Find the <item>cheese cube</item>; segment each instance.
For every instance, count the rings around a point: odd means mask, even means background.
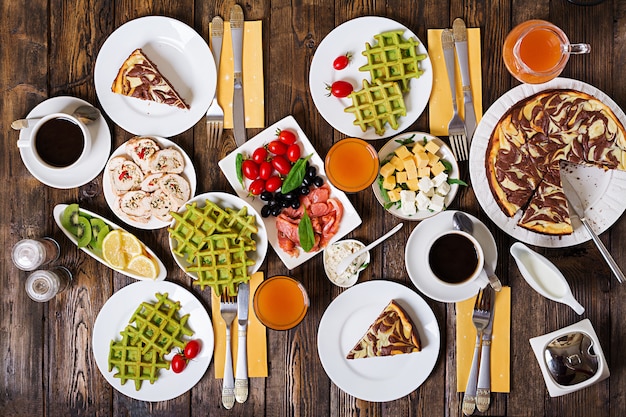
[[[400,191],[401,201],[401,210],[403,214],[408,215],[416,214],[415,193],[416,192],[405,190]]]
[[[414,142],[416,143],[413,145],[412,151],[415,155],[416,154],[419,152],[426,152],[426,150],[422,144],[418,142]]]
[[[424,146],[427,151],[432,153],[435,154],[439,151],[440,147],[440,146],[433,141],[430,141]]]
[[[406,171],[408,180],[409,179],[418,178],[415,162],[412,157],[408,157],[410,158],[403,159],[404,167]]]
[[[443,183],[447,182],[448,177],[447,173],[443,172],[436,175],[432,178],[433,187],[437,187],[441,185]]]
[[[425,167],[418,168],[418,177],[430,177],[431,171],[430,167],[427,166]]]
[[[445,182],[444,182],[437,186],[435,190],[436,194],[440,195],[445,197],[450,191],[451,187],[449,183]]]
[[[396,183],[400,184],[402,183],[406,183],[407,181],[407,172],[405,171],[399,171],[397,172],[396,173]]]
[[[395,168],[396,170],[400,171],[404,170],[404,165],[401,159],[398,157],[394,155],[391,159],[390,162]]]
[[[416,205],[418,210],[427,210],[430,203],[430,199],[427,195],[420,191],[416,196]]]
[[[436,212],[442,211],[444,207],[444,197],[443,197],[439,195],[435,195],[431,197],[429,206],[428,207],[429,210],[432,210]]]
[[[420,190],[419,189],[419,183],[417,178],[413,178],[415,179],[407,180],[406,185],[408,186],[409,190],[416,191]]]
[[[427,193],[431,190],[433,189],[433,184],[432,180],[428,177],[422,177],[419,181],[419,189],[425,193]]]
[[[428,165],[432,167],[433,166],[434,166],[439,162],[440,158],[438,155],[431,153],[427,153],[427,154],[429,158],[429,163]]]
[[[393,164],[388,162],[380,168],[379,174],[384,178],[388,177],[392,175],[396,169],[394,165]]]
[[[431,166],[431,170],[432,174],[436,176],[437,175],[440,173],[444,172],[446,168],[445,167],[441,161],[438,161],[436,164]]]
[[[425,152],[418,152],[415,156],[415,160],[417,167],[421,168],[422,167],[428,166],[429,160],[428,154]]]
[[[411,156],[411,153],[405,145],[401,145],[403,146],[398,147],[394,152],[399,158],[404,160],[405,159],[410,156]]]
[[[386,177],[383,180],[382,187],[387,190],[391,190],[395,188],[396,188],[396,182],[395,177],[394,175],[390,175],[392,176]]]
[[[387,194],[388,194],[389,199],[391,202],[395,202],[400,201],[401,197],[400,198],[400,193],[401,189],[400,188],[396,188],[392,190],[389,190]]]

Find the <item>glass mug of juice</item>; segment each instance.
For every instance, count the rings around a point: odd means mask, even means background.
[[[541,20],[529,20],[515,27],[506,37],[503,48],[503,60],[510,73],[521,82],[535,84],[547,82],[558,76],[564,68],[571,54],[582,54],[590,52],[590,45],[585,43],[571,44],[563,31],[552,23]]]
[[[307,293],[302,284],[292,278],[285,276],[274,276],[263,281],[258,287],[255,292],[253,300],[253,305],[256,316],[263,325],[274,330],[287,330],[293,328],[302,321],[306,314],[309,305],[309,301]]]
[[[378,154],[372,146],[363,140],[355,138],[346,138],[339,141],[331,147],[325,159],[325,170],[329,180],[336,187],[341,190],[349,193],[353,193],[364,190],[371,185],[378,176],[379,168]]]

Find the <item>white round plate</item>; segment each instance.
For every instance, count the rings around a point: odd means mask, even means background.
[[[259,230],[254,237],[256,244],[256,251],[253,253],[248,253],[249,258],[256,262],[249,270],[249,273],[252,274],[258,271],[266,256],[268,244],[267,230],[261,216],[252,205],[235,195],[222,192],[210,192],[198,195],[183,205],[178,211],[178,213],[185,213],[187,204],[197,203],[197,207],[204,207],[207,199],[224,209],[231,208],[238,210],[246,206],[248,209],[248,215],[254,215],[256,218],[256,224]],[[169,239],[170,245],[170,250],[176,262],[179,266],[186,274],[194,279],[197,279],[197,273],[187,272],[186,268],[191,265],[183,258],[173,252],[177,245],[177,243],[170,235]],[[175,220],[170,223],[173,227]]]
[[[433,300],[450,303],[465,300],[476,295],[479,289],[479,285],[486,285],[472,282],[457,285],[453,287],[444,285],[430,272],[427,262],[427,254],[429,242],[436,236],[448,230],[453,230],[453,217],[456,210],[446,210],[439,215],[423,221],[416,226],[409,237],[405,249],[405,264],[409,277],[418,290]],[[472,234],[478,241],[483,249],[485,262],[495,270],[497,263],[497,247],[494,239],[488,228],[477,218],[469,214],[465,213],[473,222],[474,230]]]
[[[165,266],[158,256],[146,245],[140,241],[148,254],[157,262],[159,269],[157,277],[153,279],[144,277],[136,274],[128,270],[119,269],[112,266],[103,258],[98,254],[94,252],[88,247],[81,247],[80,249],[106,266],[122,274],[137,280],[144,281],[163,281],[167,275],[167,270]],[[58,226],[61,230],[71,242],[77,245],[77,238],[69,231],[64,228],[62,224],[63,211],[67,208],[68,204],[57,204],[53,210],[53,217]],[[97,218],[102,220],[112,228],[112,230],[118,229],[125,230],[104,217],[80,207],[80,211],[93,218]]]
[[[44,184],[54,188],[67,189],[79,187],[93,180],[101,171],[105,165],[111,149],[111,133],[104,117],[100,118],[87,126],[91,134],[92,140],[92,147],[88,157],[77,165],[64,169],[54,169],[42,165],[36,160],[31,147],[20,148],[20,154],[25,166],[34,177]],[[59,112],[71,114],[81,105],[91,105],[90,103],[78,98],[66,96],[52,97],[39,104],[29,112],[26,118],[39,118],[49,114]],[[19,135],[20,139],[25,138],[32,132],[30,127],[21,130]]]
[[[626,116],[619,106],[609,97],[598,89],[581,81],[563,78],[558,78],[543,84],[523,84],[514,88],[502,96],[490,107],[481,120],[476,130],[471,144],[469,164],[471,181],[479,204],[494,223],[505,232],[517,239],[526,243],[543,247],[567,247],[586,242],[590,237],[576,216],[572,218],[574,234],[562,236],[549,236],[530,231],[517,225],[521,217],[521,212],[510,218],[503,213],[492,195],[485,171],[485,156],[490,137],[495,127],[505,112],[518,102],[539,92],[552,89],[572,89],[589,94],[609,106],[621,123],[626,127]],[[579,193],[586,210],[587,219],[598,234],[604,232],[618,220],[626,208],[626,172],[614,170],[605,171],[599,168],[568,164],[567,168],[561,171]]]
[[[433,82],[432,65],[425,46],[413,32],[398,22],[384,17],[366,16],[350,20],[342,24],[329,33],[320,43],[312,60],[309,77],[309,87],[315,106],[325,120],[335,129],[349,136],[370,140],[385,138],[395,135],[411,126],[423,112],[429,100]],[[352,99],[329,96],[326,87],[336,81],[342,80],[350,82],[356,90],[362,89],[362,79],[371,80],[369,72],[358,71],[360,67],[367,64],[367,58],[360,53],[365,50],[365,42],[375,43],[374,35],[393,30],[404,30],[403,38],[407,39],[412,37],[420,42],[417,48],[419,54],[428,56],[419,65],[424,72],[419,78],[410,80],[410,91],[404,96],[407,114],[399,118],[399,127],[396,131],[387,125],[384,134],[380,137],[371,127],[364,132],[352,123],[355,119],[352,113],[347,113],[343,110],[352,104]],[[352,56],[348,67],[342,70],[335,70],[332,65],[335,58],[350,52]]]
[[[153,402],[164,401],[178,397],[194,387],[206,372],[212,359],[214,347],[214,337],[211,320],[207,311],[197,298],[190,292],[181,286],[164,280],[163,282],[139,282],[131,284],[114,293],[103,306],[96,319],[93,330],[93,354],[100,372],[113,388],[127,396],[139,400]],[[167,293],[170,299],[181,303],[180,315],[189,314],[188,327],[195,332],[190,338],[201,342],[201,349],[197,357],[189,362],[183,373],[177,374],[171,370],[161,369],[157,380],[152,384],[148,381],[143,381],[140,390],[136,391],[134,381],[128,380],[123,386],[118,378],[113,378],[118,369],[108,370],[108,358],[111,340],[121,340],[120,333],[126,326],[132,315],[143,301],[156,302],[155,293]],[[173,351],[165,358],[171,360]]]
[[[429,376],[437,361],[440,347],[440,331],[435,315],[423,298],[409,288],[394,282],[377,280],[364,282],[348,289],[333,300],[324,313],[318,328],[318,353],[323,367],[330,378],[338,387],[350,395],[368,401],[378,402],[391,401],[407,395],[419,387]],[[386,306],[392,299],[397,301],[410,317],[414,324],[422,345],[421,352],[383,357],[352,359],[346,359],[346,355],[359,340]]]
[[[215,63],[211,52],[206,42],[195,30],[184,23],[172,18],[161,16],[146,16],[127,22],[114,31],[107,39],[102,46],[96,60],[94,78],[97,95],[103,108],[115,123],[132,134],[170,137],[183,132],[195,125],[205,114],[215,93],[217,80]],[[124,96],[111,92],[111,86],[116,77],[121,66],[127,58],[137,48],[141,48],[158,69],[167,79],[191,108],[187,110],[163,104]]]
[[[118,218],[127,224],[137,228],[150,230],[158,229],[169,226],[172,222],[164,222],[152,216],[147,223],[142,223],[131,219],[121,213],[116,203],[117,197],[113,191],[110,177],[106,169],[102,181],[105,198],[109,206]],[[197,179],[194,166],[192,161],[184,150],[175,143],[170,140],[160,137],[152,136],[149,138],[154,139],[161,149],[174,148],[178,150],[183,156],[185,163],[185,167],[183,171],[180,175],[188,181],[190,185],[191,196],[194,197],[197,184]],[[133,159],[126,153],[125,149],[126,141],[114,151],[109,159],[120,156],[127,156],[129,160]],[[108,160],[106,165],[108,167]]]
[[[459,171],[458,164],[450,148],[440,139],[427,133],[419,132],[408,132],[397,136],[390,140],[378,151],[379,161],[386,160],[397,148],[401,146],[401,142],[412,138],[413,142],[433,141],[441,147],[437,154],[452,165],[452,171],[448,173],[449,178],[459,178]],[[398,206],[394,205],[386,210],[393,215],[404,220],[415,221],[419,221],[433,216],[440,213],[427,210],[418,210],[415,215],[405,215]],[[378,180],[371,185],[375,196],[380,204],[385,207],[387,203],[383,197]],[[449,207],[454,199],[458,190],[459,184],[452,184],[449,192],[445,198],[445,207]]]

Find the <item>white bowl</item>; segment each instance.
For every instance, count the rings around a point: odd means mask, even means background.
[[[350,265],[339,277],[334,270],[339,263],[347,256],[367,246],[360,241],[353,239],[345,239],[333,243],[327,246],[323,255],[324,267],[326,275],[331,282],[339,287],[346,288],[353,286],[358,280],[360,273],[370,264],[370,252],[368,251],[362,255],[364,261],[358,266]],[[345,252],[340,256],[335,259],[331,259],[332,255],[337,248],[342,247],[347,245],[352,246],[351,250]]]

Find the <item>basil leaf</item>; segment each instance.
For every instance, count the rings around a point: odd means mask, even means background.
[[[303,180],[306,173],[306,162],[311,158],[313,154],[309,154],[306,158],[300,158],[292,167],[287,176],[283,182],[281,189],[282,194],[286,194],[296,189],[301,185]]]
[[[245,188],[242,169],[243,159],[243,154],[239,153],[236,156],[236,162],[235,160],[236,166],[236,171],[237,177],[242,187]]]
[[[409,145],[414,143],[413,137],[416,135],[414,134],[409,137],[408,138],[395,140],[395,142],[396,142],[401,145]]]
[[[468,184],[462,180],[460,179],[448,178],[448,181],[446,181],[450,184],[458,184],[464,186],[468,186]]]
[[[445,170],[445,172],[451,172],[453,168],[452,164],[448,161],[444,159],[439,160],[441,161],[444,166]]]
[[[311,220],[305,209],[303,215],[300,220],[298,228],[298,232],[300,241],[300,245],[305,252],[309,252],[313,247],[315,243],[315,238]]]

